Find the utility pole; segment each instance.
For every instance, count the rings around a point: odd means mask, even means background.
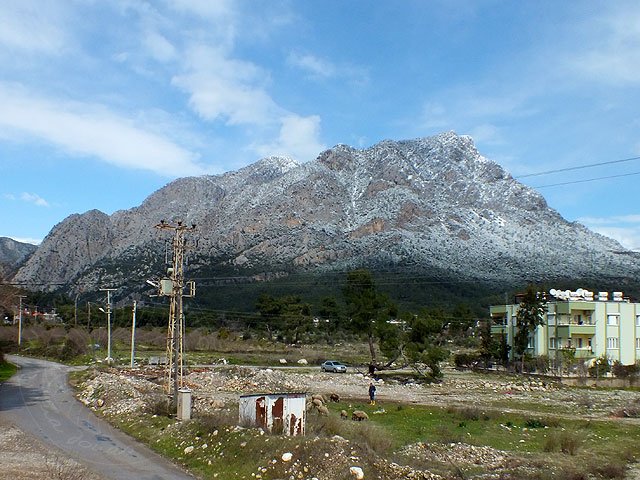
[[[196,228],[195,223],[189,227],[178,221],[174,226],[164,221],[154,227],[161,230],[170,230],[174,232],[173,247],[173,257],[172,266],[168,271],[169,278],[160,281],[160,295],[170,296],[170,311],[167,335],[167,348],[166,393],[170,394],[173,383],[173,399],[177,402],[178,390],[183,387],[184,357],[184,328],[183,297],[195,297],[195,282],[188,282],[190,288],[189,294],[184,293],[185,286],[183,269],[185,248],[186,248],[184,236],[186,232],[193,232]]]
[[[22,299],[27,297],[26,296],[22,295],[21,295],[18,296],[19,300],[19,310],[18,341],[18,346],[21,346],[22,330],[22,313],[23,315]]]
[[[131,356],[130,367],[132,368],[134,367],[135,347],[135,337],[136,319],[137,301],[134,300],[133,304],[132,315],[132,321],[131,344]]]
[[[74,326],[77,327],[77,309],[79,293],[77,293],[75,297],[74,306]]]
[[[107,291],[107,308],[106,312],[107,316],[107,333],[108,337],[107,342],[107,363],[111,364],[113,361],[111,354],[111,293],[117,289],[111,288],[104,288],[99,291]]]

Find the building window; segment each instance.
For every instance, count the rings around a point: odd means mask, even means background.
[[[636,349],[640,349],[640,338],[637,338],[635,339]]]
[[[529,337],[528,340],[527,348],[532,349],[534,348],[534,339],[533,337]]]
[[[555,314],[548,314],[547,317],[547,324],[550,325],[555,325],[556,323],[556,318]],[[640,316],[640,315],[638,316],[639,318]]]
[[[619,315],[607,315],[607,325],[615,325],[617,326],[619,322]]]
[[[640,328],[640,315],[636,315],[636,326],[639,326]]]
[[[579,349],[583,348],[583,339],[579,337],[577,339],[577,348]]]
[[[616,337],[608,337],[607,340],[607,348],[610,349],[617,349],[619,348],[618,343],[618,338]]]
[[[554,337],[550,337],[549,340],[549,348],[551,349],[555,349],[556,347],[556,338]]]

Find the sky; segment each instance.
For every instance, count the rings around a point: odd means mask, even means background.
[[[150,194],[178,177],[233,171],[270,155],[286,155],[304,163],[338,143],[364,149],[386,139],[399,140],[430,136],[447,130],[471,136],[482,155],[501,164],[513,176],[538,190],[568,221],[576,221],[620,241],[627,248],[640,250],[639,159],[611,163],[640,156],[640,1],[360,0],[155,0],[6,0],[0,10],[0,235],[36,244],[69,215],[97,209],[108,214],[137,206]],[[522,176],[561,169],[555,174]]]

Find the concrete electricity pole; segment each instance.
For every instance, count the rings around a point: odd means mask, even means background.
[[[106,304],[107,309],[105,313],[107,314],[107,333],[108,337],[107,342],[107,357],[106,359],[108,364],[111,364],[113,360],[111,354],[111,293],[117,289],[109,288],[104,288],[99,291],[107,291],[107,306]]]
[[[135,339],[136,319],[137,301],[134,300],[133,304],[132,313],[132,321],[131,344],[131,356],[130,367],[132,368],[134,367],[135,347]]]
[[[23,295],[19,295],[19,310],[18,341],[18,346],[21,346],[22,328],[22,316],[23,314],[22,299],[27,297]]]
[[[163,221],[154,227],[161,230],[170,230],[174,232],[173,247],[173,256],[172,267],[168,269],[168,278],[161,280],[159,284],[160,295],[170,296],[170,311],[167,335],[167,359],[166,382],[165,388],[168,395],[173,385],[173,400],[177,401],[178,390],[183,387],[184,351],[184,330],[183,297],[195,297],[195,282],[188,282],[189,294],[184,293],[185,286],[183,269],[185,248],[186,248],[184,236],[186,232],[191,232],[196,229],[196,225],[186,226],[179,220],[174,226]]]

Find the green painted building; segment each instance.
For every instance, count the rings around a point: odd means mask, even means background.
[[[634,303],[616,291],[610,299],[608,292],[599,292],[597,296],[588,291],[579,289],[575,292],[565,291],[560,292],[552,289],[547,297],[548,301],[543,325],[539,326],[529,340],[529,351],[533,356],[546,355],[554,359],[561,349],[575,349],[575,357],[587,359],[595,358],[606,354],[610,361],[618,360],[626,366],[640,361],[640,303]],[[517,330],[516,323],[516,313],[519,307],[518,303],[490,306],[493,336],[504,335],[508,344],[513,347],[514,334]]]

